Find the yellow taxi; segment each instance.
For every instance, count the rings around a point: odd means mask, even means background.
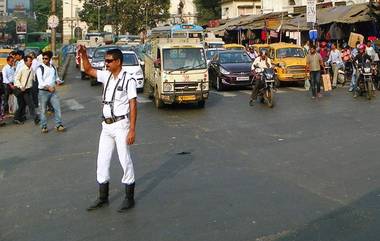
[[[13,50],[11,49],[0,49],[0,70],[2,70],[2,69],[7,63],[7,58],[9,55],[9,53]]]
[[[303,81],[307,78],[306,63],[306,56],[304,50],[301,46],[296,45],[287,43],[273,43],[275,44],[270,44],[269,48],[268,57],[271,58],[274,66],[274,70],[276,74],[276,85],[279,86],[281,82],[288,81]]]
[[[265,51],[267,54],[269,50],[269,44],[254,44],[249,46],[254,49],[257,53],[262,53],[260,52]]]
[[[243,45],[239,44],[225,44],[224,47],[225,49],[230,50],[245,50],[245,47]]]

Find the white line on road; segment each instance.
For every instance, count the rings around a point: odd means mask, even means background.
[[[236,95],[236,94],[229,92],[223,92],[211,90],[210,93],[218,95],[225,97],[235,97]]]
[[[69,99],[64,101],[66,105],[67,106],[68,106],[70,110],[81,110],[85,108],[84,106],[80,104],[74,99]]]
[[[246,94],[251,95],[252,91],[248,90],[242,90],[238,92],[240,92]]]

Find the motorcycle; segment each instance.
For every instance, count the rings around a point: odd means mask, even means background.
[[[373,70],[370,62],[368,61],[363,64],[358,64],[359,75],[357,87],[355,95],[356,94],[360,95],[358,96],[362,96],[366,94],[367,99],[370,100],[374,97],[374,93],[373,74]]]
[[[261,89],[260,87],[258,96],[261,103],[266,103],[269,108],[273,108],[275,102],[274,99],[274,93],[275,73],[273,69],[274,68],[266,68],[262,71],[256,70],[257,75],[258,73],[258,78],[262,78],[261,79],[264,84]]]
[[[344,80],[342,84],[343,87],[345,83],[347,83],[351,82],[353,71],[353,64],[351,60],[346,62],[345,61],[344,68],[345,69],[341,70],[339,70],[339,75],[342,74]],[[342,77],[338,76],[339,79]],[[343,71],[343,74],[342,72]]]

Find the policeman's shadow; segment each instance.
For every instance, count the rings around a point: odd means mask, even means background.
[[[188,166],[193,162],[194,158],[190,151],[185,151],[187,152],[182,152],[174,154],[170,154],[169,159],[156,169],[152,171],[147,173],[141,177],[136,180],[136,184],[138,188],[137,190],[142,190],[136,196],[136,200],[142,200],[158,186],[159,186],[162,181],[175,177],[180,171],[184,169]],[[124,195],[124,190],[122,190],[109,199],[113,201]],[[145,186],[144,190],[141,188]]]

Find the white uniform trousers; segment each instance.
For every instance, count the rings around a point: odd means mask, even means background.
[[[127,143],[127,137],[129,130],[129,119],[124,119],[119,121],[109,124],[102,122],[102,131],[100,136],[99,145],[98,157],[97,162],[97,180],[100,184],[108,182],[110,178],[109,172],[111,160],[115,145],[116,144],[117,151],[119,158],[119,160],[124,172],[121,182],[125,184],[131,184],[135,182],[134,174],[134,170],[132,160],[130,154],[129,147]]]

